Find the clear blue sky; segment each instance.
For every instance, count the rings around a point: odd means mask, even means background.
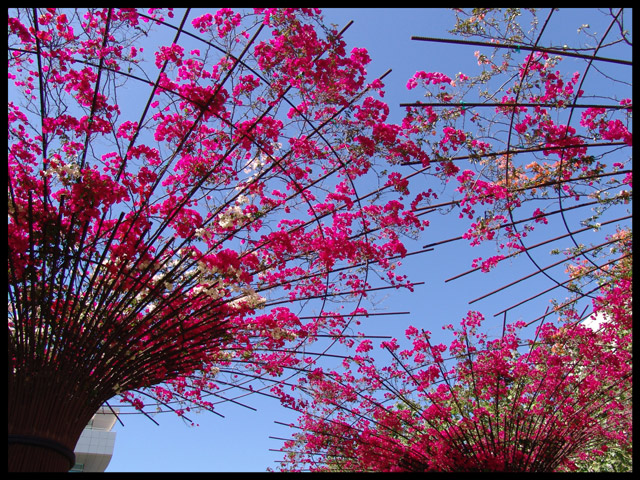
[[[227,402],[218,409],[225,419],[210,413],[190,415],[199,427],[191,427],[171,413],[157,416],[158,426],[141,415],[124,415],[125,428],[116,423],[115,452],[107,471],[155,471],[263,471],[270,467],[275,468],[281,453],[268,451],[282,444],[268,436],[290,437],[290,430],[275,423],[292,421],[296,417],[274,401],[255,396],[245,401],[259,410],[253,411]],[[371,80],[391,68],[393,73],[385,79],[387,93],[384,99],[400,117],[399,103],[420,100],[420,93],[416,90],[408,92],[405,87],[407,81],[417,70],[440,71],[452,76],[461,71],[466,72],[475,65],[474,48],[412,41],[411,35],[451,38],[447,31],[453,24],[453,14],[443,9],[325,9],[325,19],[342,27],[350,20],[355,21],[345,35],[349,48],[365,46],[373,60],[369,68]],[[413,280],[428,282],[414,293],[379,294],[380,307],[389,311],[411,310],[413,314],[400,317],[372,317],[360,328],[373,334],[401,335],[408,324],[419,325],[436,333],[443,323],[457,323],[471,306],[459,301],[461,292],[477,296],[505,283],[505,278],[518,278],[507,270],[506,276],[474,274],[445,284],[443,280],[468,269],[472,258],[480,255],[478,251],[460,250],[460,242],[442,245],[434,252],[425,253],[406,260],[404,265]],[[532,291],[530,285],[524,288],[510,290],[498,299],[476,306],[490,317],[495,310],[510,305]],[[416,249],[424,244],[450,237],[463,226],[455,222],[456,231],[451,229],[446,218],[434,218],[432,227],[416,245]],[[526,273],[532,272],[530,263],[518,261],[504,268]],[[552,25],[552,30],[560,35],[566,26],[560,21]],[[542,278],[541,285],[549,286]]]

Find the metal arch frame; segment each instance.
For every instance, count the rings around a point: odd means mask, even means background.
[[[61,269],[43,273],[42,286],[45,297],[50,297],[54,291],[65,291],[64,297],[66,300],[61,308],[59,301],[54,316],[75,312],[78,306],[82,310],[93,301],[101,305],[108,303],[115,298],[115,293],[104,286],[102,286],[97,278],[98,271],[90,272],[90,265],[97,262],[90,259],[83,258],[82,252],[87,246],[85,242],[88,225],[81,226],[77,218],[73,217],[68,231],[79,225],[83,233],[79,248],[72,249],[68,240],[62,238],[60,227],[55,235],[55,244],[62,247],[50,252],[44,251],[39,255],[47,254],[51,255],[55,264],[62,263]],[[116,71],[104,64],[102,57],[97,65],[80,59],[80,62],[97,69],[98,78],[94,86],[94,95],[89,115],[90,124],[96,114],[96,101],[100,87],[100,80],[103,72],[110,72],[116,75],[120,75],[149,85],[149,81],[127,72]],[[172,43],[177,43],[182,35],[189,36],[219,50],[226,55],[230,54],[213,44],[185,30],[185,25],[191,9],[186,9],[180,23],[177,27],[169,23],[146,16],[151,22],[176,30],[175,36]],[[167,65],[167,61],[164,61],[150,92],[136,129],[126,150],[130,151],[137,139],[149,110],[154,94],[159,88],[160,78]],[[43,107],[40,114],[41,119],[47,115],[44,106],[46,102],[46,85],[42,83],[43,74],[40,52],[40,43],[36,36],[36,50],[32,51],[13,49],[14,51],[37,56],[39,77],[41,84],[39,91],[40,102]],[[325,121],[321,125],[317,125],[303,114],[300,115],[313,131],[309,135],[318,135],[330,148],[344,169],[345,164],[338,156],[330,142],[323,137],[322,129],[331,119]],[[62,354],[60,349],[64,347],[64,338],[69,337],[72,322],[68,322],[55,336],[52,343],[55,352],[51,354],[59,358]],[[236,67],[241,65],[246,66],[242,57],[257,38],[262,28],[260,25],[252,39],[248,43],[239,57],[234,57],[234,62],[224,81],[220,81],[219,89],[233,72]],[[175,157],[180,153],[185,144],[190,133],[195,129],[203,115],[205,107],[193,123],[190,130],[183,136],[173,155]],[[14,293],[10,289],[9,296],[14,299],[14,316],[20,317],[25,308],[35,308],[35,303],[31,300],[29,305],[23,305],[14,298]],[[122,224],[124,217],[122,213],[108,238],[102,238],[107,245],[102,252],[102,258],[97,263],[98,265],[104,258],[109,246],[113,240],[117,227]],[[81,298],[71,292],[77,282],[83,285],[87,285],[91,293]],[[300,186],[298,192],[292,193],[293,198],[322,179],[341,171],[338,166],[334,170],[330,171],[323,177],[306,186]],[[107,13],[107,27],[103,33],[102,46],[108,44],[109,26],[111,19],[112,8],[108,8]],[[119,301],[120,307],[116,312],[123,310],[129,300],[133,298],[133,292],[129,292]],[[97,339],[92,339],[89,335],[83,344],[90,351],[97,346]],[[170,219],[164,221],[162,225],[157,228],[151,238],[154,240],[158,239],[161,232],[167,226]],[[86,162],[90,133],[86,134],[82,158],[82,165]],[[140,311],[146,305],[153,300],[153,292],[150,292],[146,299],[139,304],[136,311]],[[38,317],[43,324],[51,321],[52,312],[48,311]],[[314,211],[315,219],[308,221],[308,225],[314,222],[318,224],[327,214],[319,214]],[[108,338],[115,339],[124,331],[124,326],[120,325]],[[255,140],[251,134],[251,130],[259,123],[260,117],[244,135],[255,144]],[[102,387],[109,389],[109,385],[114,381],[104,377],[100,382]],[[349,107],[359,100],[369,90],[368,88],[352,99]],[[337,340],[333,339],[323,352],[317,352],[317,358],[322,357]],[[126,162],[125,154],[117,176],[118,179],[124,171]],[[288,88],[281,96],[281,100],[295,106],[287,97]],[[37,8],[32,8],[32,14],[35,27],[37,29]],[[33,213],[30,208],[26,219],[29,223],[33,223]],[[349,319],[343,329],[346,329],[357,314],[345,316]],[[98,320],[97,316],[90,323],[82,324],[88,328],[97,324]],[[60,226],[62,206],[65,202],[62,198],[58,220],[58,228]],[[360,202],[369,195],[357,195],[354,201]],[[359,295],[356,307],[359,306],[367,289]],[[180,93],[162,89],[166,94],[180,96]],[[49,201],[47,184],[45,180],[45,202]],[[237,384],[229,387],[247,391],[248,389]],[[159,255],[170,247],[171,243],[166,243],[162,248]],[[138,240],[138,244],[151,230],[147,229]],[[373,230],[365,226],[365,230],[362,234],[369,235]],[[104,212],[100,224],[106,220],[109,212]],[[328,296],[321,296],[323,303],[323,312]],[[353,22],[349,22],[339,34],[343,33]],[[45,152],[47,145],[45,136],[42,137]],[[118,275],[123,275],[124,265],[121,265]],[[254,70],[251,70],[265,82],[264,77]],[[135,389],[131,391],[146,395],[144,391]],[[266,115],[272,107],[270,106],[261,115]],[[154,189],[158,184],[163,175],[159,175]],[[169,404],[163,403],[169,410],[174,409]],[[278,159],[272,157],[273,163],[277,165]],[[172,271],[175,272],[182,265],[177,265]],[[225,398],[225,401],[234,401],[234,398]],[[171,162],[167,161],[165,167],[165,171]],[[56,275],[61,280],[54,282]],[[313,211],[313,206],[306,200],[309,206]],[[271,302],[266,305],[276,304],[280,302]],[[208,321],[216,321],[211,316]],[[139,258],[134,265],[140,264]],[[32,254],[34,254],[33,245],[31,245]],[[313,275],[319,275],[323,272],[318,272]],[[299,371],[291,376],[299,375]],[[386,72],[381,78],[390,73]],[[368,267],[370,265],[366,264],[361,266]],[[366,275],[370,272],[367,267]],[[237,398],[246,394],[242,393]],[[220,121],[226,121],[220,117]],[[80,265],[84,263],[84,269]],[[215,95],[210,98],[211,102]],[[187,202],[185,198],[183,205]],[[304,301],[306,297],[299,300]],[[384,313],[390,315],[395,313]],[[172,276],[171,272],[167,276]],[[284,381],[292,378],[288,377]],[[116,415],[120,421],[119,415]],[[149,267],[144,270],[148,271]],[[196,187],[191,191],[195,191]],[[48,241],[44,243],[48,245]],[[46,281],[48,277],[50,281]]]
[[[551,8],[534,44],[530,45],[503,43],[497,43],[449,38],[440,38],[421,36],[411,36],[412,41],[453,44],[465,46],[484,46],[499,49],[521,50],[535,52],[545,52],[560,56],[571,57],[587,60],[588,64],[581,75],[581,82],[574,94],[574,101],[561,107],[569,111],[569,118],[565,130],[566,137],[574,111],[583,108],[603,108],[611,110],[630,110],[632,105],[590,104],[578,103],[578,91],[585,80],[588,71],[594,62],[612,63],[632,67],[632,61],[598,56],[598,52],[610,30],[616,23],[623,10],[619,9],[591,54],[582,54],[566,49],[545,48],[539,45],[545,30],[555,10]],[[430,162],[465,160],[473,158],[489,158],[504,154],[508,165],[512,155],[545,150],[564,150],[577,147],[603,147],[626,146],[625,142],[591,143],[546,147],[514,148],[511,144],[515,111],[519,107],[549,106],[559,108],[553,104],[524,102],[517,101],[520,89],[516,93],[516,101],[504,104],[493,102],[425,102],[400,103],[401,107],[421,108],[430,107],[458,108],[464,110],[469,108],[496,107],[512,109],[511,120],[507,135],[506,147],[503,151],[480,154],[454,156],[443,160],[435,159]],[[469,302],[469,304],[493,294],[530,277],[542,273],[556,286],[571,291],[566,286],[567,282],[558,280],[549,275],[546,271],[550,266],[542,267],[528,252],[540,244],[529,246],[524,244],[522,237],[517,238],[523,251],[506,256],[505,259],[521,253],[526,255],[535,268],[534,272]],[[557,189],[559,209],[551,213],[560,214],[566,233],[562,238],[569,238],[575,247],[579,247],[574,235],[589,230],[589,228],[571,229],[568,224],[564,212],[591,204],[584,203],[570,207],[563,205],[561,189]],[[602,266],[598,266],[591,258],[585,255],[586,251],[572,257],[581,256],[594,267],[592,271],[601,270]],[[593,178],[601,178],[608,175],[624,175],[632,170],[622,170],[593,176]],[[513,211],[509,211],[510,222],[505,226],[512,226],[515,230],[517,225],[525,220],[514,220]],[[434,247],[440,244],[458,240],[463,237],[456,237],[425,245],[425,247]],[[456,279],[480,269],[478,267],[449,278],[446,282]],[[585,177],[576,177],[567,180],[558,179],[559,183],[585,179]],[[597,288],[580,296],[593,298]],[[631,218],[628,216],[605,222],[602,225]],[[494,314],[500,315],[515,307],[514,305]],[[425,206],[429,211],[445,204]],[[561,152],[560,157],[561,168],[566,156]],[[509,181],[509,173],[507,167],[506,176],[507,186]],[[447,203],[451,205],[460,203],[456,200]],[[428,166],[418,171],[428,171]],[[521,83],[527,74],[522,75]],[[573,303],[568,301],[565,306]],[[545,185],[535,185],[531,188]],[[527,63],[525,71],[529,68]],[[541,295],[547,291],[537,294]]]

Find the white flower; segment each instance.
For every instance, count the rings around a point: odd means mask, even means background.
[[[220,226],[224,228],[228,228],[233,226],[233,220],[231,217],[227,216],[223,216],[218,222]]]
[[[197,296],[200,292],[204,291],[205,289],[202,285],[198,285],[194,287],[191,290],[193,296]]]
[[[259,308],[263,308],[266,303],[266,299],[258,294],[250,288],[244,287],[246,288],[242,290],[248,293],[245,296],[239,297],[232,300],[227,304],[231,307],[239,309],[243,307],[251,308],[255,309]]]
[[[201,238],[205,240],[209,240],[211,238],[211,234],[207,229],[203,228],[197,228],[195,231],[195,236],[199,238]]]

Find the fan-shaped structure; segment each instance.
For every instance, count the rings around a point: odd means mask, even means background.
[[[431,188],[420,197],[417,210],[432,221],[423,238],[433,239],[422,248],[444,253],[448,247],[462,253],[467,245],[482,252],[465,272],[452,272],[446,282],[461,282],[459,300],[481,310],[487,304],[496,319],[488,321],[479,312],[469,311],[448,347],[432,341],[432,332],[441,326],[425,312],[407,332],[407,349],[401,341],[383,342],[379,353],[368,340],[356,344],[346,367],[313,371],[303,383],[310,396],[298,426],[303,430],[285,445],[284,469],[470,471],[490,470],[541,471],[576,468],[580,461],[604,453],[609,446],[630,445],[631,325],[631,217],[632,175],[630,11],[624,9],[559,11],[553,8],[531,13],[522,9],[491,9],[455,10],[455,38],[411,37],[424,45],[427,60],[443,44],[458,46],[462,55],[475,56],[480,71],[454,74],[420,70],[407,82],[408,89],[426,92],[422,100],[405,104],[404,133],[424,152],[418,160],[405,163],[414,173],[404,175],[409,188],[421,182]],[[437,211],[446,212],[448,223],[456,213],[466,224],[450,237],[434,238]],[[595,313],[606,316],[597,333],[581,325]]]
[[[368,290],[411,286],[406,279],[393,273],[394,258],[406,254],[399,235],[420,230],[424,225],[398,201],[393,171],[403,154],[405,142],[386,124],[387,106],[376,98],[381,81],[365,82],[366,51],[355,49],[347,53],[338,31],[323,25],[316,9],[258,9],[241,14],[224,8],[213,14],[205,12],[95,8],[67,10],[18,8],[9,10],[8,300],[9,304],[9,470],[67,470],[73,463],[73,446],[87,422],[102,404],[123,401],[143,413],[149,404],[184,415],[190,405],[213,409],[218,401],[236,401],[251,391],[277,395],[281,384],[304,370],[366,312],[362,299]]]

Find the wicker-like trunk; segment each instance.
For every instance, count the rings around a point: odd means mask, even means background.
[[[9,436],[8,457],[8,472],[46,472],[67,471],[73,466],[74,460],[73,450],[84,428],[101,404],[94,405],[87,394],[71,387],[68,376],[59,372],[43,370],[32,375],[9,375],[8,398],[8,432]]]

